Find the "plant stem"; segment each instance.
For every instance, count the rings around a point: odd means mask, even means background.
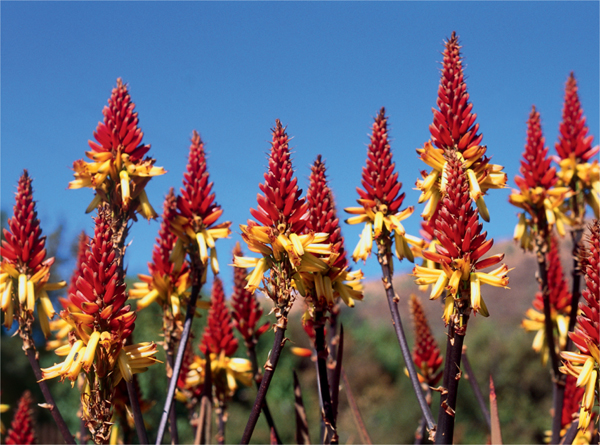
[[[571,445],[576,437],[579,425],[579,423],[578,419],[572,422],[571,425],[565,434],[565,435],[560,443],[560,445]]]
[[[196,270],[195,275],[194,282],[189,302],[188,302],[184,326],[173,369],[173,376],[178,376],[180,372],[187,345],[191,331],[191,327],[196,310],[196,302],[200,293],[202,270]],[[172,406],[177,383],[177,378],[172,378],[169,385],[167,396],[160,422],[156,441],[156,445],[159,445],[162,441]]]
[[[139,399],[133,380],[129,381],[125,380],[127,387],[135,424],[138,438],[140,444],[147,444],[149,443],[146,430],[139,403]]]
[[[444,388],[447,390],[441,394],[441,404],[438,416],[438,427],[436,435],[436,443],[445,444],[452,444],[454,428],[456,403],[459,382],[461,373],[460,369],[462,350],[464,339],[464,330],[456,330],[452,321],[448,328],[448,335],[444,374]]]
[[[255,383],[258,391],[260,387],[262,377],[261,377],[259,372],[255,346],[252,344],[247,345],[247,350],[252,366],[254,378]],[[274,433],[278,445],[284,442],[282,442],[275,426],[274,421],[270,412],[266,399],[265,399],[263,403],[262,410],[270,430],[273,435]]]
[[[317,353],[317,367],[319,383],[319,387],[323,408],[323,419],[325,426],[325,430],[324,443],[338,443],[338,439],[335,420],[332,407],[331,396],[328,380],[326,363],[328,354],[325,343],[323,316],[323,312],[317,312],[315,316],[317,322],[315,325],[315,346]]]
[[[302,394],[300,385],[296,371],[293,371],[294,389],[296,424],[296,433],[295,435],[296,443],[300,445],[309,445],[310,443],[309,431],[308,426],[306,413],[302,398]]]
[[[216,410],[218,422],[217,441],[218,444],[221,445],[225,444],[225,428],[226,422],[225,407],[223,403],[220,403]]]
[[[582,273],[578,258],[578,253],[580,246],[583,233],[583,228],[579,226],[571,231],[572,243],[573,269],[572,272],[572,297],[570,315],[569,319],[568,332],[574,331],[577,316],[579,299],[581,294],[580,290],[581,286],[581,279]],[[565,350],[570,352],[572,345],[572,339],[567,335],[567,342]]]
[[[339,400],[340,379],[341,375],[342,367],[343,354],[344,338],[343,325],[340,325],[340,331],[338,339],[337,355],[335,357],[335,367],[333,370],[331,381],[331,392],[332,406],[334,419],[337,420]]]
[[[543,298],[545,323],[545,335],[551,360],[553,378],[557,378],[559,375],[558,367],[559,369],[558,357],[556,351],[551,315],[550,298],[548,282],[546,259],[546,254],[548,250],[548,246],[545,237],[539,234],[535,238],[536,255],[538,264],[539,278]]]
[[[241,444],[248,444],[258,420],[268,389],[279,359],[284,344],[286,327],[284,322],[283,326],[276,326],[275,337],[273,347],[270,355],[265,366],[265,372],[258,391],[256,399],[242,437]],[[280,321],[285,319],[285,315],[283,315]]]
[[[50,406],[49,409],[51,414],[64,440],[68,444],[76,444],[76,443],[65,422],[51,394],[46,381],[42,380],[43,376],[39,364],[36,350],[32,348],[27,348],[25,351],[42,392],[46,402]]]
[[[551,315],[551,308],[550,295],[548,283],[546,256],[548,250],[547,237],[538,233],[535,238],[535,246],[538,265],[539,279],[542,292],[544,307],[544,331],[551,361],[553,388],[553,413],[554,411],[552,426],[552,443],[557,443],[559,438],[561,423],[562,408],[564,400],[564,383],[560,377],[558,357],[554,339],[554,332]]]
[[[403,357],[412,383],[413,389],[427,423],[428,429],[435,437],[436,425],[420,385],[416,371],[411,356],[409,347],[404,332],[398,308],[398,297],[396,297],[393,287],[392,279],[388,262],[388,258],[391,258],[388,237],[388,243],[382,242],[378,242],[378,259],[381,266],[383,277],[382,279],[392,317],[393,324],[400,346]]]
[[[491,422],[490,413],[486,405],[483,395],[477,382],[476,377],[470,365],[467,354],[467,349],[466,345],[463,345],[462,354],[462,360],[467,377],[476,397],[476,398],[489,429],[491,430]]]
[[[200,403],[200,408],[194,445],[210,443],[212,420],[212,378],[210,353],[206,353],[205,372],[205,378]]]
[[[581,271],[578,256],[578,252],[583,232],[581,225],[579,225],[571,231],[572,243],[573,271],[572,269],[572,294],[571,307],[568,328],[568,332],[573,332],[575,327],[580,296],[581,278]],[[553,402],[554,412],[562,413],[566,380],[566,374],[561,373],[555,377],[555,382],[553,392]],[[562,415],[555,415],[553,419],[551,439],[553,443],[557,443],[560,437]],[[569,352],[572,348],[572,340],[568,335],[565,350]]]
[[[359,409],[350,387],[349,381],[346,374],[344,369],[342,367],[341,374],[342,380],[346,391],[348,402],[356,425],[361,439],[361,443],[368,445],[373,445],[369,435],[367,431]]]
[[[177,426],[177,416],[175,408],[175,399],[173,399],[170,410],[169,420],[170,428],[171,444],[175,445],[179,443],[179,440]],[[166,355],[168,365],[172,371],[173,369],[174,360],[172,345]],[[170,383],[173,378],[178,379],[178,376],[174,376],[174,374],[169,378],[167,378],[167,387],[169,387]]]

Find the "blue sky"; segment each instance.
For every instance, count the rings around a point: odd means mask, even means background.
[[[234,242],[240,239],[238,226],[249,218],[267,162],[270,132],[278,117],[293,137],[294,163],[301,187],[306,191],[310,166],[318,153],[323,155],[342,220],[341,208],[354,205],[372,120],[382,105],[387,109],[395,161],[406,193],[405,205],[416,205],[417,211],[406,223],[407,232],[417,234],[421,210],[413,184],[424,166],[414,153],[429,137],[428,129],[435,104],[443,42],[455,29],[461,40],[468,89],[492,162],[504,165],[512,185],[524,146],[527,117],[534,103],[540,112],[547,144],[554,153],[567,76],[574,70],[588,124],[597,144],[599,131],[599,2],[11,2],[1,1],[1,55],[1,208],[11,216],[16,182],[25,167],[33,177],[38,211],[45,234],[64,221],[68,239],[83,229],[92,231],[92,219],[83,212],[92,198],[92,190],[67,190],[73,161],[82,158],[118,76],[128,83],[151,154],[169,173],[152,180],[146,190],[158,213],[169,187],[180,187],[192,132],[195,128],[206,142],[210,175],[225,218],[233,222],[234,236],[217,244],[221,264],[229,263]],[[146,272],[159,223],[140,221],[133,227],[127,261],[130,273]],[[484,226],[496,240],[511,237],[517,212],[507,203],[508,190],[493,190],[487,199],[492,221]],[[354,248],[360,228],[342,225],[348,251]],[[380,274],[374,257],[362,268],[370,278]],[[229,291],[232,272],[223,266],[223,277]]]

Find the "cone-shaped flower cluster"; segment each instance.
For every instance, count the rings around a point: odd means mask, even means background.
[[[187,166],[187,170],[184,174],[183,186],[180,190],[181,196],[177,196],[177,215],[171,220],[171,230],[179,237],[172,256],[174,264],[181,264],[185,255],[184,249],[199,255],[202,265],[206,266],[209,260],[214,274],[218,274],[219,268],[215,246],[216,239],[229,237],[231,222],[215,223],[224,211],[215,201],[215,194],[211,193],[213,184],[209,179],[203,142],[198,134],[194,129]]]
[[[125,341],[133,331],[136,315],[126,303],[126,298],[124,278],[116,260],[116,251],[113,246],[110,210],[105,206],[99,210],[99,214],[95,221],[95,233],[80,269],[81,274],[77,277],[74,288],[68,296],[69,302],[67,309],[61,312],[61,317],[72,326],[76,340],[57,349],[55,354],[67,356],[64,362],[42,370],[44,380],[56,377],[67,378],[74,382],[82,370],[87,372],[94,366],[95,374],[101,379],[112,373],[112,384],[116,385],[122,376],[130,382],[133,374],[145,371],[147,367],[155,362],[156,345],[152,343],[142,343],[125,347]],[[71,305],[77,309],[70,310]]]
[[[577,318],[577,324],[574,331],[568,334],[580,352],[562,352],[561,356],[565,361],[561,371],[577,378],[576,387],[585,387],[585,391],[581,400],[581,408],[579,416],[579,429],[587,429],[590,422],[594,405],[598,405],[598,375],[600,371],[600,302],[599,298],[600,288],[599,268],[600,264],[599,258],[600,252],[600,223],[595,219],[590,229],[589,245],[584,257],[580,261],[584,268],[584,274],[587,287],[582,294],[585,300],[579,303],[580,314]]]
[[[268,169],[264,176],[265,183],[258,185],[263,194],[257,194],[258,207],[249,211],[258,221],[249,220],[247,225],[240,225],[242,236],[251,251],[262,254],[263,258],[235,257],[234,262],[236,267],[255,268],[248,276],[246,288],[252,292],[260,286],[264,275],[270,269],[272,273],[270,280],[277,280],[278,284],[273,289],[277,295],[269,295],[278,303],[277,314],[289,311],[289,304],[293,302],[292,293],[294,287],[303,294],[304,285],[300,272],[326,271],[329,266],[315,255],[327,255],[331,253],[329,244],[323,244],[330,236],[325,233],[303,233],[306,225],[308,204],[301,196],[301,191],[294,176],[289,149],[289,138],[281,122],[277,119],[276,126],[272,131],[272,138]],[[275,263],[282,267],[274,268]]]
[[[361,279],[363,275],[361,271],[349,271],[344,244],[344,239],[341,232],[332,193],[327,182],[325,165],[319,154],[312,167],[307,194],[308,210],[308,218],[306,228],[306,233],[328,233],[328,238],[325,242],[331,244],[331,255],[319,255],[320,259],[328,263],[328,269],[312,272],[301,272],[303,280],[306,284],[305,295],[311,307],[320,312],[322,312],[333,307],[336,299],[340,296],[346,305],[354,307],[354,300],[363,300]]]
[[[33,423],[31,406],[33,402],[30,391],[25,391],[19,400],[17,410],[12,421],[11,426],[6,435],[5,442],[8,445],[24,445],[36,443],[36,436]]]
[[[508,282],[508,267],[504,264],[487,274],[479,271],[502,262],[504,253],[482,259],[493,245],[493,239],[486,240],[487,232],[481,232],[482,226],[478,219],[478,211],[472,207],[465,164],[457,152],[450,150],[445,153],[447,167],[445,171],[446,195],[442,201],[438,218],[435,222],[434,234],[439,242],[435,252],[423,250],[423,257],[439,265],[440,269],[415,265],[413,273],[417,278],[416,282],[420,285],[434,284],[430,298],[435,299],[440,298],[445,288],[448,292],[444,313],[445,322],[449,323],[454,315],[459,317],[453,321],[462,327],[462,315],[468,316],[471,310],[484,316],[489,315],[480,291],[481,283],[507,288]]]
[[[559,178],[559,184],[570,187],[575,193],[572,199],[571,208],[573,218],[581,222],[584,215],[584,202],[588,203],[592,208],[597,219],[599,217],[600,197],[600,168],[598,162],[595,158],[600,150],[600,146],[592,147],[593,136],[588,134],[588,129],[578,95],[578,85],[572,72],[566,83],[564,104],[561,123],[559,129],[559,140],[555,145],[559,158],[560,169],[557,174]]]
[[[152,262],[148,264],[149,275],[138,274],[138,278],[142,281],[134,284],[134,289],[130,290],[129,294],[131,298],[140,298],[137,303],[138,311],[150,305],[153,301],[157,301],[163,308],[170,309],[169,313],[175,319],[180,319],[182,315],[181,306],[182,300],[188,297],[188,290],[191,286],[191,281],[189,265],[182,255],[178,257],[179,263],[174,263],[171,258],[177,239],[176,235],[170,230],[171,224],[177,213],[177,203],[173,189],[171,189],[165,199],[161,224],[152,255]]]
[[[419,374],[419,380],[424,383],[430,386],[435,386],[439,381],[442,375],[442,370],[440,367],[443,361],[437,342],[433,336],[421,303],[417,295],[411,294],[409,301],[409,307],[413,320],[415,331],[415,345],[413,351],[413,359]]]
[[[244,268],[234,267],[234,273],[233,294],[231,298],[232,313],[232,319],[234,327],[239,331],[243,338],[247,348],[253,347],[257,342],[259,337],[269,329],[270,325],[268,321],[258,327],[259,321],[263,311],[254,293],[246,289],[246,283],[247,273]],[[233,251],[234,261],[236,257],[242,257],[243,253],[239,241],[235,246]]]
[[[207,323],[200,346],[200,349],[204,355],[210,354],[211,362],[211,374],[217,400],[222,402],[231,397],[237,388],[237,380],[249,387],[252,383],[252,367],[250,361],[246,359],[232,357],[238,347],[238,342],[233,333],[233,323],[231,315],[225,303],[225,296],[221,280],[216,276],[213,283],[211,303]],[[204,378],[202,369],[205,365],[205,360],[196,357],[191,364],[195,364],[188,372],[185,386],[189,388],[192,381],[198,384],[203,383]]]
[[[383,107],[375,119],[372,129],[371,141],[368,147],[366,165],[363,169],[361,183],[365,190],[357,186],[357,191],[360,197],[357,201],[360,207],[352,207],[344,209],[348,213],[356,215],[345,220],[349,224],[358,224],[365,223],[360,239],[352,255],[355,262],[361,259],[365,261],[371,255],[373,240],[394,235],[396,256],[401,260],[406,257],[411,262],[415,259],[407,242],[420,244],[420,240],[407,235],[401,221],[409,217],[415,210],[412,206],[400,211],[405,194],[400,192],[402,185],[398,180],[398,173],[394,171],[395,167],[388,138],[387,118]]]
[[[2,259],[0,266],[0,284],[1,308],[5,315],[5,327],[10,329],[16,314],[22,335],[27,336],[31,334],[31,326],[34,310],[37,305],[40,324],[46,337],[50,335],[49,319],[54,317],[55,311],[46,291],[59,289],[66,286],[66,282],[54,283],[49,283],[50,270],[55,258],[46,259],[45,238],[42,233],[33,198],[32,189],[32,180],[25,169],[18,183],[13,217],[8,220],[8,229],[3,229],[4,239],[0,248]],[[25,346],[33,348],[33,342]]]
[[[444,150],[454,149],[464,158],[472,198],[476,203],[482,218],[489,222],[489,215],[483,197],[488,189],[505,187],[507,176],[502,172],[503,166],[490,164],[486,152],[486,146],[479,145],[484,137],[478,133],[479,124],[475,123],[476,114],[471,112],[474,105],[469,101],[469,96],[464,78],[458,37],[454,31],[451,37],[446,43],[443,55],[443,66],[440,84],[438,89],[437,110],[433,109],[434,119],[429,128],[432,140],[416,151],[422,160],[433,169],[430,173],[422,171],[422,177],[416,184],[418,189],[422,191],[419,202],[428,202],[422,215],[425,219],[430,219],[434,213],[443,194],[445,186],[443,173],[445,167]]]
[[[559,234],[564,235],[564,223],[569,221],[562,211],[561,206],[570,193],[568,187],[554,187],[558,180],[555,168],[551,166],[551,160],[548,156],[548,148],[544,146],[544,138],[542,133],[539,112],[533,107],[527,123],[527,141],[520,170],[522,177],[516,175],[515,182],[519,189],[514,191],[509,197],[510,203],[524,210],[515,229],[514,236],[515,240],[520,241],[521,247],[526,250],[531,250],[533,236],[538,235],[546,239],[552,227],[556,224]]]
[[[205,354],[210,353],[218,355],[222,352],[227,356],[232,356],[238,348],[238,342],[233,333],[233,324],[231,315],[225,303],[225,296],[222,281],[217,277],[215,277],[212,289],[211,308],[209,312],[207,323],[200,346],[200,350]]]
[[[564,277],[558,249],[559,245],[558,240],[555,235],[551,235],[550,242],[550,249],[547,256],[548,279],[549,299],[553,330],[558,336],[558,342],[554,343],[559,345],[560,349],[564,349],[566,344],[571,302],[572,297]],[[523,320],[522,325],[528,332],[537,332],[533,342],[533,349],[537,352],[542,354],[542,361],[545,365],[548,357],[548,346],[545,336],[545,326],[544,322],[545,318],[543,311],[544,304],[542,291],[537,293],[533,302],[533,308],[528,309],[526,313],[527,318]]]
[[[138,126],[138,114],[134,111],[135,105],[131,100],[127,87],[119,77],[107,105],[103,108],[104,121],[99,123],[94,134],[95,141],[87,141],[92,150],[85,154],[93,162],[87,163],[83,160],[75,161],[73,165],[75,180],[69,183],[69,189],[87,187],[95,189],[96,195],[86,211],[90,212],[102,202],[108,202],[116,213],[134,216],[135,210],[144,217],[150,219],[157,216],[149,202],[145,190],[146,185],[152,177],[166,173],[163,168],[154,166],[155,160],[149,157],[143,158],[151,147],[142,143],[143,133]]]

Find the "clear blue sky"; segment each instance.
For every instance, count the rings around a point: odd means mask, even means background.
[[[526,121],[533,103],[541,113],[544,135],[554,153],[567,76],[573,70],[579,83],[581,101],[597,145],[599,132],[599,2],[226,2],[2,2],[1,117],[2,130],[1,208],[12,216],[15,186],[24,167],[32,174],[39,214],[45,234],[64,221],[68,237],[74,237],[81,229],[92,230],[91,216],[83,214],[94,193],[89,189],[67,190],[73,161],[82,158],[118,76],[128,83],[151,154],[169,173],[150,182],[147,195],[160,214],[163,198],[171,186],[180,187],[193,128],[205,139],[210,173],[225,218],[233,222],[233,238],[217,242],[221,264],[228,264],[234,242],[240,239],[238,225],[248,220],[265,169],[271,128],[279,117],[293,137],[294,163],[301,187],[306,190],[310,166],[318,154],[323,154],[339,209],[355,204],[372,119],[382,105],[388,110],[395,161],[407,194],[405,205],[417,205],[417,212],[406,223],[407,232],[417,234],[422,206],[417,204],[418,193],[412,189],[423,165],[413,151],[427,140],[436,98],[443,41],[456,29],[463,47],[468,89],[492,161],[505,166],[511,186],[524,148]],[[159,224],[140,221],[133,227],[127,261],[131,273],[145,272]],[[508,190],[492,191],[488,201],[492,222],[484,226],[496,240],[511,237],[517,213],[507,202]],[[342,225],[350,252],[358,239],[359,228]],[[380,274],[374,257],[362,268],[370,278]],[[232,272],[223,266],[227,291]]]

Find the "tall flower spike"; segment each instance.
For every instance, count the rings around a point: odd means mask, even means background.
[[[210,354],[213,383],[215,387],[217,400],[221,402],[232,396],[237,387],[236,379],[241,381],[249,387],[252,383],[252,368],[249,359],[232,358],[238,346],[238,342],[233,333],[233,323],[231,315],[225,303],[225,298],[222,281],[215,276],[212,291],[212,305],[208,316],[207,325],[200,345],[200,349],[204,355]]]
[[[202,264],[206,266],[209,261],[214,274],[218,274],[219,270],[215,245],[216,239],[228,237],[231,232],[230,228],[231,222],[215,223],[224,211],[215,201],[215,194],[211,193],[213,184],[209,179],[203,142],[198,134],[194,129],[190,149],[186,173],[184,173],[183,186],[180,190],[181,196],[177,196],[177,214],[171,222],[171,229],[179,238],[180,244],[175,246],[173,254],[174,262],[178,263],[183,261],[184,251],[183,247],[191,248],[200,258]]]
[[[282,342],[287,328],[287,317],[293,305],[297,294],[306,295],[306,290],[302,273],[328,269],[328,264],[315,255],[331,255],[330,244],[323,244],[330,236],[325,233],[303,233],[306,223],[308,205],[301,195],[293,170],[289,149],[289,138],[280,121],[276,119],[276,125],[272,132],[272,138],[268,169],[264,176],[265,182],[259,186],[262,193],[257,196],[258,207],[249,211],[258,222],[249,220],[247,225],[240,225],[242,236],[251,251],[261,254],[263,258],[241,257],[234,257],[234,266],[255,269],[248,275],[246,289],[252,292],[265,283],[264,291],[275,304],[273,311],[277,318],[273,348],[261,385],[242,438],[243,442],[249,441],[261,411],[264,399],[279,358],[283,346]]]
[[[63,379],[68,378],[74,384],[81,372],[87,377],[86,389],[82,394],[82,403],[84,407],[84,417],[94,436],[94,440],[109,440],[112,411],[110,403],[113,387],[123,378],[131,382],[133,374],[143,372],[157,360],[153,357],[157,351],[155,343],[142,343],[125,346],[126,339],[131,335],[136,317],[129,305],[125,305],[126,300],[125,285],[122,269],[118,267],[113,239],[111,210],[107,206],[103,206],[95,220],[95,233],[80,269],[81,273],[76,280],[75,287],[69,295],[69,306],[61,312],[61,317],[73,327],[73,341],[59,348],[55,351],[58,356],[67,356],[63,362],[42,370],[43,380],[59,377]]]
[[[249,220],[247,225],[240,225],[242,236],[251,251],[262,254],[264,258],[234,257],[234,263],[238,267],[255,269],[248,275],[246,288],[250,291],[256,290],[261,284],[264,275],[276,263],[282,264],[285,271],[278,279],[279,283],[277,291],[278,296],[269,295],[279,304],[282,297],[288,304],[292,303],[290,286],[295,287],[301,294],[305,295],[305,286],[300,273],[317,270],[326,270],[328,264],[314,255],[327,255],[331,253],[330,246],[323,243],[330,237],[325,233],[303,233],[307,222],[307,213],[308,205],[305,199],[301,198],[302,190],[298,187],[292,166],[289,148],[289,138],[280,121],[276,119],[276,127],[272,131],[272,139],[268,171],[264,174],[265,182],[258,185],[263,194],[258,193],[257,198],[258,207],[249,210],[258,222]]]
[[[361,270],[350,271],[344,246],[344,239],[341,234],[332,192],[328,185],[325,165],[319,154],[312,167],[307,194],[308,210],[306,232],[325,233],[329,235],[325,242],[331,245],[331,255],[319,255],[319,258],[328,263],[328,269],[302,273],[305,282],[310,291],[306,294],[313,309],[319,312],[324,312],[329,309],[333,309],[337,299],[341,298],[347,306],[354,307],[354,300],[363,300],[361,280],[363,276]]]
[[[212,290],[211,308],[208,315],[207,325],[201,342],[200,349],[204,354],[211,353],[218,355],[223,352],[228,356],[232,356],[238,348],[238,342],[233,333],[233,323],[231,315],[225,303],[225,298],[222,281],[217,277],[214,278]]]
[[[172,260],[173,252],[178,238],[170,229],[171,225],[177,214],[177,200],[172,187],[165,199],[161,224],[152,255],[152,262],[148,263],[149,275],[138,274],[141,282],[135,283],[129,293],[130,298],[139,298],[137,305],[138,311],[150,305],[153,301],[157,301],[173,319],[180,320],[184,317],[181,309],[182,301],[189,297],[188,290],[191,286],[190,268],[183,255],[176,258],[177,263]]]
[[[595,404],[595,399],[598,395],[598,375],[600,371],[600,302],[599,298],[600,288],[599,268],[600,264],[599,258],[600,252],[600,223],[595,219],[590,227],[589,246],[580,262],[584,267],[584,274],[587,287],[582,294],[585,301],[579,303],[580,314],[577,318],[577,324],[574,332],[568,334],[580,352],[561,352],[564,365],[560,370],[577,378],[576,386],[586,388],[581,401],[581,407],[579,415],[579,430],[586,430],[589,424]]]
[[[242,336],[247,348],[257,343],[259,337],[269,329],[270,325],[268,321],[259,326],[258,324],[263,312],[254,292],[249,291],[245,288],[247,283],[247,274],[245,268],[234,267],[234,278],[233,293],[231,299],[232,312],[231,312],[233,324]],[[243,253],[239,242],[236,242],[233,253],[234,257],[242,257]]]
[[[591,159],[597,156],[600,146],[592,146],[593,136],[588,134],[588,129],[578,95],[578,86],[572,71],[566,83],[562,121],[559,127],[559,141],[554,145],[559,157],[558,161],[560,168],[557,174],[561,185],[570,187],[574,194],[570,203],[571,215],[578,223],[582,223],[585,212],[584,206],[586,201],[592,208],[597,219],[599,217],[600,197],[600,168],[597,159]]]
[[[445,166],[444,149],[455,149],[462,157],[466,164],[471,196],[476,203],[481,216],[485,221],[489,221],[489,215],[483,197],[489,189],[504,188],[508,177],[502,172],[503,166],[488,163],[490,159],[485,155],[488,147],[480,145],[483,137],[479,132],[479,124],[475,122],[477,114],[471,112],[474,105],[469,101],[469,96],[464,78],[458,37],[454,31],[451,37],[446,43],[443,55],[443,64],[437,102],[438,109],[432,109],[434,116],[433,122],[429,127],[432,138],[423,148],[417,149],[420,159],[434,169],[429,173],[422,171],[422,179],[417,180],[416,186],[422,193],[418,203],[428,201],[422,216],[426,219],[430,219],[435,211],[442,196],[445,192],[444,171]]]
[[[357,201],[360,207],[350,207],[345,209],[346,212],[355,215],[345,220],[349,224],[358,224],[365,223],[359,242],[352,255],[355,262],[361,259],[366,262],[371,253],[373,240],[377,240],[380,236],[394,236],[396,256],[401,260],[406,257],[411,262],[415,259],[407,243],[421,244],[421,241],[414,237],[407,235],[401,222],[412,214],[414,210],[412,206],[400,211],[399,209],[405,197],[404,193],[399,194],[402,184],[398,179],[398,173],[394,172],[395,164],[392,160],[391,148],[388,139],[387,118],[385,114],[385,108],[382,107],[373,124],[371,139],[368,149],[366,165],[363,169],[361,182],[364,190],[359,187],[356,189],[360,197]]]
[[[108,102],[103,110],[104,120],[98,124],[94,137],[96,141],[87,141],[92,150],[85,154],[93,162],[87,163],[82,159],[74,162],[73,167],[75,179],[68,184],[70,189],[87,187],[95,189],[96,195],[87,209],[88,214],[102,202],[108,202],[116,214],[124,214],[133,217],[135,211],[147,219],[156,218],[156,214],[149,202],[145,190],[146,185],[152,177],[166,173],[163,168],[154,166],[155,160],[149,157],[143,158],[151,147],[142,143],[143,133],[138,126],[138,114],[134,111],[135,105],[131,100],[127,87],[119,77]]]
[[[571,294],[568,289],[567,283],[564,278],[562,266],[560,260],[558,239],[552,234],[550,240],[550,249],[547,256],[549,300],[553,327],[553,331],[557,334],[557,343],[562,351],[566,345],[571,299]],[[537,352],[542,354],[542,360],[545,365],[548,357],[548,346],[545,337],[543,298],[542,291],[537,293],[533,302],[533,308],[528,309],[526,313],[527,318],[523,320],[522,325],[526,331],[537,332],[533,342],[533,349]]]
[[[413,359],[419,372],[420,381],[430,386],[435,386],[439,381],[442,375],[442,371],[440,367],[443,361],[438,344],[433,336],[420,300],[416,295],[411,294],[409,301],[409,307],[413,320],[415,331],[415,345],[413,351]]]
[[[5,315],[5,327],[10,329],[16,315],[19,325],[19,331],[25,343],[25,349],[34,348],[31,334],[34,310],[37,306],[40,324],[46,337],[50,335],[49,319],[54,317],[55,311],[47,293],[51,290],[56,290],[66,286],[66,282],[49,283],[50,270],[55,258],[46,259],[45,236],[43,236],[33,199],[32,180],[25,169],[23,174],[19,179],[13,217],[8,220],[8,229],[3,230],[5,239],[0,248],[2,259],[0,266],[0,284],[1,308]]]
[[[551,166],[551,160],[548,156],[548,148],[544,146],[544,138],[542,134],[539,112],[533,106],[527,124],[527,142],[521,163],[520,172],[523,176],[515,176],[515,182],[519,189],[514,191],[509,197],[510,203],[524,210],[515,229],[514,238],[519,241],[523,249],[528,250],[533,248],[532,239],[535,234],[539,234],[542,238],[546,239],[551,229],[555,224],[560,235],[565,235],[564,223],[570,221],[562,211],[561,206],[563,202],[570,194],[568,187],[555,187],[558,180],[555,168]]]
[[[448,166],[446,170],[447,192],[443,200],[435,226],[434,235],[440,243],[435,245],[435,251],[423,250],[423,257],[439,267],[415,266],[413,273],[417,278],[416,282],[420,285],[434,284],[429,299],[438,299],[445,289],[448,293],[443,317],[447,325],[455,315],[455,324],[462,327],[462,318],[469,315],[471,310],[484,316],[489,315],[480,290],[481,283],[507,288],[508,282],[508,267],[504,264],[489,273],[479,271],[495,265],[503,260],[505,254],[497,254],[484,259],[483,257],[493,245],[493,239],[486,240],[487,232],[482,232],[482,226],[478,219],[478,211],[472,207],[469,195],[469,184],[464,163],[459,154],[452,150],[445,153]]]
[[[31,406],[33,402],[30,391],[26,390],[19,400],[17,410],[15,414],[10,428],[7,433],[5,441],[6,445],[24,445],[36,443],[36,434],[34,429]]]

